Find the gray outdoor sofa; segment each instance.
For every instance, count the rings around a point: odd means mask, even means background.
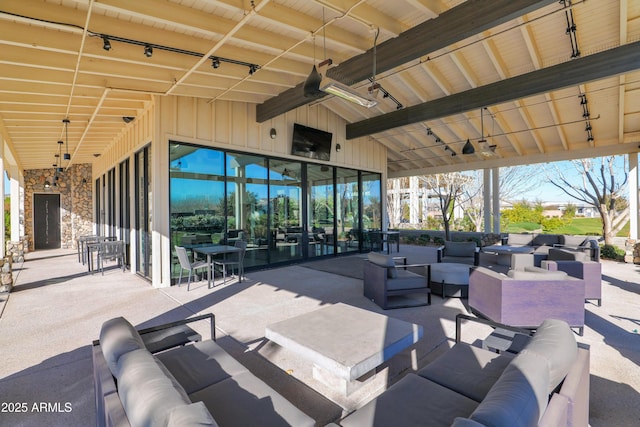
[[[519,353],[504,352],[499,354],[460,342],[458,337],[454,346],[428,365],[415,373],[408,374],[375,399],[340,421],[340,425],[346,427],[378,426],[411,427],[418,425],[429,427],[479,427],[486,426],[509,427],[586,427],[588,423],[589,393],[589,348],[576,343],[573,332],[565,322],[549,319],[541,324]],[[459,333],[460,319],[471,317],[459,314],[456,325]],[[485,323],[483,319],[473,319]]]
[[[99,339],[93,343],[93,365],[98,426],[174,426],[178,427],[203,426],[314,426],[315,422],[229,355],[215,341],[214,317],[210,314],[137,332],[130,323],[122,317],[111,319],[103,324]],[[211,320],[212,338],[192,343],[191,332],[195,334],[186,324],[205,318]],[[145,339],[147,333],[156,335],[159,339]],[[153,354],[149,351],[149,347],[160,352]]]

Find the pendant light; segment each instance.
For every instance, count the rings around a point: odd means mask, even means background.
[[[304,97],[309,98],[320,98],[326,94],[320,90],[320,84],[322,80],[322,76],[317,70],[316,66],[315,43],[315,35],[313,35],[313,41],[314,63],[313,67],[310,74],[305,81],[303,88]]]
[[[71,157],[68,148],[68,125],[70,124],[70,120],[68,118],[62,119],[65,126],[66,147],[66,151],[64,154],[64,160],[70,161],[71,159]]]

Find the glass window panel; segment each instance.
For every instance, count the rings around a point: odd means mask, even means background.
[[[363,213],[362,217],[363,241],[363,250],[372,250],[369,231],[374,230],[380,230],[382,225],[381,210],[381,175],[373,173],[362,173],[362,205]]]
[[[308,164],[307,169],[307,196],[309,201],[308,206],[308,222],[310,225],[308,247],[308,256],[313,257],[325,255],[334,253],[334,193],[333,168],[325,165]]]
[[[225,243],[233,245],[237,239],[247,241],[247,250],[244,261],[245,267],[264,265],[268,264],[268,251],[269,247],[268,230],[268,171],[266,158],[238,153],[228,153],[226,163],[227,191],[227,228],[225,238]]]
[[[224,152],[208,148],[176,143],[170,143],[170,189],[171,243],[172,247],[176,245],[192,248],[196,246],[216,244],[220,243],[224,236],[225,228]],[[178,258],[174,256],[172,260],[172,274],[177,277],[179,271]]]
[[[337,236],[337,249],[338,253],[358,251],[360,238],[359,213],[358,173],[356,170],[337,168],[336,183],[336,214]]]
[[[302,184],[301,179],[302,163],[284,160],[271,160],[269,164],[269,189],[271,221],[270,226],[270,263],[302,258],[302,251],[304,235],[302,224]]]

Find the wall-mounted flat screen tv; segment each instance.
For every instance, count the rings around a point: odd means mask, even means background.
[[[295,123],[293,131],[292,146],[291,154],[316,159],[329,161],[330,157],[332,142],[332,133],[309,127]]]

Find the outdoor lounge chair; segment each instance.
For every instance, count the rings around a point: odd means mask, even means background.
[[[396,265],[394,257],[374,252],[370,252],[364,264],[364,296],[368,298],[385,310],[394,308],[411,307],[431,304],[431,292],[428,286],[428,277],[406,270],[411,267],[424,267],[426,264],[414,265]]]
[[[585,281],[572,277],[561,271],[550,271],[535,267],[526,267],[524,271],[510,270],[507,276],[483,267],[474,267],[470,275],[468,304],[473,313],[493,321],[515,327],[534,328],[547,318],[563,320],[582,335],[585,317]]]

